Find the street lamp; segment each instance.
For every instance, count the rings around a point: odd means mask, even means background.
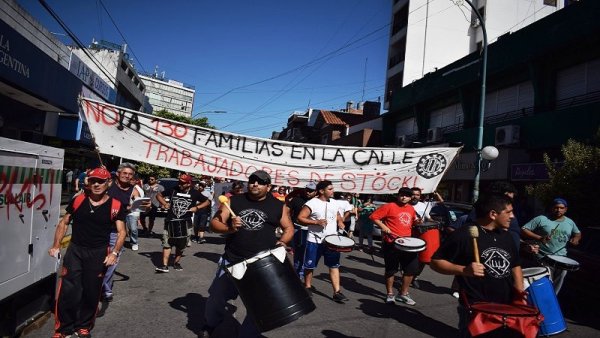
[[[488,44],[485,23],[482,16],[470,0],[464,0],[469,5],[476,15],[480,23],[482,31],[483,37],[482,67],[481,76],[481,87],[479,111],[478,137],[477,142],[476,167],[475,165],[476,174],[474,180],[473,197],[474,202],[479,198],[479,184],[480,180],[482,159],[483,133],[484,112],[485,106],[486,84],[487,58],[487,50]]]
[[[224,114],[228,112],[226,111],[218,110],[215,110],[211,111],[203,111],[197,112],[192,114],[192,119],[195,119],[198,115],[213,114]]]

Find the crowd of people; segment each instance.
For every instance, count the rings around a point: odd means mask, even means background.
[[[157,273],[168,273],[170,265],[176,270],[183,270],[181,262],[185,248],[193,243],[203,244],[205,232],[210,231],[226,235],[224,252],[218,264],[205,309],[203,334],[208,337],[221,322],[228,301],[237,297],[238,291],[227,274],[227,267],[252,259],[259,253],[281,246],[292,254],[294,270],[309,296],[313,294],[313,275],[322,257],[329,272],[332,300],[342,304],[348,301],[340,281],[341,253],[326,240],[330,236],[350,238],[353,248],[372,254],[377,250],[372,239],[375,228],[380,229],[382,236],[380,251],[384,264],[382,275],[385,303],[414,306],[417,302],[409,293],[409,287],[418,287],[418,278],[425,265],[416,250],[399,249],[398,241],[415,236],[415,229],[425,223],[434,222],[430,212],[435,203],[443,205],[443,199],[436,192],[436,202],[423,203],[421,188],[401,187],[393,202],[375,204],[371,196],[349,193],[337,194],[331,181],[308,182],[303,188],[273,187],[269,173],[261,170],[252,173],[246,182],[233,182],[222,196],[213,196],[214,187],[187,174],[180,174],[176,187],[165,189],[153,174],[143,184],[132,163],[122,163],[113,175],[103,167],[87,170],[75,188],[76,192],[57,228],[54,243],[47,253],[58,256],[61,241],[70,222],[72,226],[71,243],[64,256],[55,310],[56,329],[54,337],[73,335],[90,338],[99,300],[107,302],[113,300],[112,279],[128,235],[130,250],[139,250],[138,234],[155,235],[153,231],[159,207],[167,210],[162,233],[162,264],[155,268]],[[476,302],[488,302],[504,304],[526,303],[527,295],[524,287],[522,266],[543,265],[551,256],[566,256],[568,245],[578,245],[582,234],[573,221],[566,216],[567,202],[564,198],[555,198],[548,214],[539,216],[520,226],[513,212],[514,187],[506,182],[494,183],[476,202],[472,213],[464,216],[441,231],[448,233],[428,263],[433,270],[442,274],[454,275],[458,297],[459,330],[461,337],[469,337],[470,305]],[[258,337],[260,331],[249,315],[242,324],[239,336]],[[551,275],[556,294],[560,291],[567,271],[552,264]],[[400,272],[401,278],[398,290],[394,290],[396,277]],[[359,231],[358,242],[353,236]]]

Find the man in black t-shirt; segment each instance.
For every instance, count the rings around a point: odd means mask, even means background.
[[[192,225],[192,215],[201,209],[207,207],[210,203],[206,197],[196,190],[192,188],[192,177],[186,173],[179,176],[178,186],[164,192],[159,192],[156,196],[156,198],[163,208],[168,210],[165,221],[162,239],[163,253],[162,266],[156,267],[156,272],[165,273],[169,273],[168,263],[171,252],[171,247],[175,245],[176,251],[173,266],[175,270],[183,270],[180,261],[188,240],[189,229]],[[170,200],[168,204],[163,196],[170,196]]]
[[[208,336],[223,320],[228,300],[235,299],[238,295],[238,291],[229,277],[225,275],[224,267],[253,257],[257,254],[279,245],[287,245],[293,236],[293,226],[289,217],[289,211],[282,202],[273,197],[269,192],[271,188],[271,179],[269,174],[264,171],[260,170],[249,176],[247,193],[232,196],[229,205],[237,217],[232,217],[230,211],[222,205],[211,221],[211,229],[216,232],[227,234],[225,252],[220,260],[216,276],[209,289],[209,296],[205,308],[205,325],[201,336]],[[260,332],[249,316],[246,317],[241,326],[239,335],[244,337],[259,336]],[[284,231],[278,241],[275,232],[276,227],[281,227]]]
[[[475,302],[489,302],[505,304],[509,304],[516,301],[522,304],[525,298],[523,280],[518,249],[507,230],[513,217],[512,201],[508,196],[493,194],[489,194],[481,197],[475,204],[475,208],[477,219],[471,226],[464,226],[458,229],[447,238],[433,256],[430,265],[433,270],[443,274],[456,275],[459,285],[459,292],[463,295],[459,301],[459,331],[460,337],[470,337],[467,327],[468,312],[466,307]],[[475,252],[470,227],[477,227],[478,236],[476,240],[478,245],[479,264],[474,259]]]
[[[126,236],[125,223],[126,207],[119,202],[115,202],[106,194],[108,187],[109,172],[103,168],[96,168],[88,173],[88,192],[72,199],[66,209],[66,213],[57,226],[52,247],[48,251],[50,256],[58,257],[60,250],[60,244],[67,231],[68,225],[72,220],[72,231],[70,243],[65,255],[62,269],[60,273],[61,277],[58,286],[55,313],[55,333],[53,337],[71,336],[74,332],[78,337],[89,337],[96,315],[103,277],[107,267],[115,265]],[[115,245],[110,248],[109,243],[111,230],[115,227],[118,235]]]

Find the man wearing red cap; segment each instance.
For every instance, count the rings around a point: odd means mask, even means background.
[[[192,215],[201,209],[207,207],[210,203],[206,196],[192,188],[192,177],[186,173],[179,176],[178,186],[164,192],[159,192],[156,198],[164,209],[169,209],[165,218],[165,227],[163,231],[162,243],[163,249],[163,265],[155,268],[156,272],[165,273],[169,273],[168,262],[170,257],[172,245],[176,247],[176,251],[173,266],[175,270],[183,270],[180,261],[184,250],[188,241],[189,229],[192,225]],[[170,196],[170,201],[168,204],[164,198],[165,195]]]
[[[50,256],[58,257],[60,250],[60,244],[68,228],[68,224],[72,221],[72,231],[70,243],[65,255],[58,288],[55,309],[55,333],[53,337],[64,337],[75,333],[80,337],[89,337],[95,318],[100,297],[103,277],[107,267],[115,264],[126,237],[126,232],[124,223],[126,212],[125,206],[109,197],[107,193],[110,174],[105,168],[96,168],[89,172],[87,178],[90,189],[84,194],[71,200],[66,209],[66,213],[57,225],[53,245],[48,251]],[[109,246],[109,242],[111,230],[116,227],[118,235],[117,240],[113,247]]]

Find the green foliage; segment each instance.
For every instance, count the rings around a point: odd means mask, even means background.
[[[140,162],[137,166],[137,171],[139,175],[143,177],[147,177],[149,175],[155,175],[157,178],[172,177],[172,174],[173,170],[167,168],[154,165],[146,163]]]
[[[155,116],[164,118],[168,119],[201,127],[209,128],[214,129],[214,126],[210,125],[207,117],[203,117],[194,119],[190,117],[185,116],[172,113],[163,109],[157,112],[153,112]]]
[[[568,140],[566,144],[561,147],[561,152],[564,158],[564,164],[557,169],[547,154],[544,154],[544,161],[549,174],[550,181],[528,186],[527,191],[535,196],[548,206],[555,197],[564,197],[568,203],[568,216],[572,218],[582,226],[596,225],[598,218],[596,212],[598,194],[600,190],[600,148],[596,141],[589,145],[572,140]]]

